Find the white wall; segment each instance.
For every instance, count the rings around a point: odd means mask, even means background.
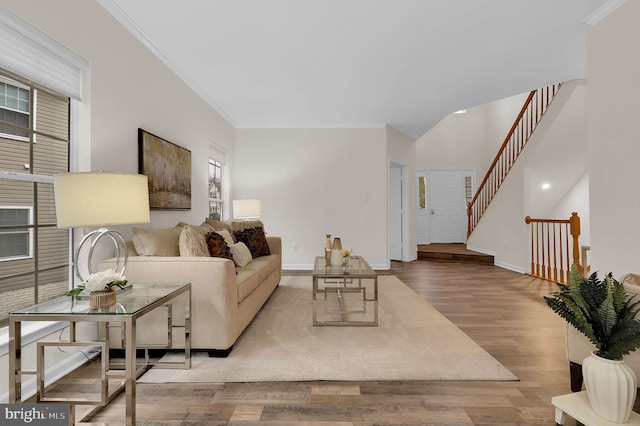
[[[527,148],[531,153],[528,158],[527,164],[528,179],[526,184],[528,193],[525,209],[530,217],[545,218],[559,218],[554,211],[556,205],[564,201],[568,203],[573,199],[564,200],[580,178],[587,173],[587,134],[586,101],[587,88],[584,80],[575,80],[564,84],[555,102],[564,100],[564,105],[559,113],[555,115],[553,122],[546,132],[545,137]],[[570,210],[568,215],[563,214],[562,218],[570,216],[571,211],[577,211],[581,216],[585,214],[588,207],[585,203],[575,200],[574,207],[567,206]],[[541,188],[543,183],[547,183],[551,186],[547,189]],[[553,108],[552,113],[557,109]]]
[[[590,219],[589,196],[589,176],[586,172],[565,195],[561,201],[544,217],[555,218],[559,218],[570,219],[572,212],[577,212],[580,218],[581,226],[580,240],[580,245],[590,245]]]
[[[212,142],[227,149],[232,163],[234,128],[207,104],[95,1],[77,0],[62,0],[54,2],[27,2],[20,0],[1,0],[0,3],[19,16],[89,61],[91,79],[88,88],[88,99],[90,103],[90,140],[81,140],[80,143],[90,145],[91,159],[91,170],[133,173],[138,173],[137,129],[141,127],[192,152],[192,209],[188,211],[153,211],[151,217],[153,227],[171,227],[181,220],[200,224],[207,214],[208,144]],[[122,231],[127,235],[130,227],[123,227]]]
[[[418,170],[435,169],[476,169],[478,174],[476,181],[480,182],[503,142],[528,95],[524,93],[494,102],[467,109],[466,114],[450,114],[416,141],[416,166]]]
[[[592,269],[603,273],[612,272],[616,277],[629,272],[640,272],[640,185],[640,144],[638,140],[640,133],[640,57],[637,53],[637,47],[640,42],[640,1],[630,1],[623,5],[606,18],[589,29],[587,35],[587,79],[589,88],[587,100],[590,190],[591,234],[591,259]]]
[[[475,229],[467,241],[467,247],[472,250],[494,255],[494,261],[496,265],[515,271],[524,273],[526,269],[527,249],[526,229],[524,219],[525,215],[524,172],[524,164],[516,162]]]
[[[386,129],[381,127],[358,129],[236,129],[236,156],[238,160],[234,172],[234,198],[257,198],[262,200],[263,220],[266,232],[283,237],[283,264],[285,269],[307,269],[312,267],[315,256],[322,255],[326,233],[341,237],[342,245],[365,257],[374,268],[388,268],[387,227],[387,162]]]

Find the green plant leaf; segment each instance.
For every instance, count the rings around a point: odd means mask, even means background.
[[[84,287],[83,286],[79,286],[67,292],[65,295],[71,297],[79,295],[84,289]]]
[[[640,348],[640,321],[636,318],[640,313],[640,301],[633,297],[629,297],[625,291],[624,286],[613,278],[611,273],[605,275],[604,281],[598,278],[597,273],[593,273],[586,279],[579,275],[575,264],[571,271],[568,285],[555,292],[549,297],[544,297],[546,303],[551,309],[588,338],[595,345],[600,356],[610,359],[620,359],[624,356]]]

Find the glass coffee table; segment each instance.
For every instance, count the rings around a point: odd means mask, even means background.
[[[191,283],[159,283],[139,284],[135,283],[127,286],[123,292],[117,293],[117,305],[101,310],[90,309],[88,298],[60,297],[10,313],[9,334],[9,403],[22,403],[22,375],[36,375],[37,381],[36,402],[57,402],[70,404],[70,421],[73,425],[75,420],[75,404],[97,406],[85,418],[89,418],[115,398],[124,387],[125,393],[125,421],[127,425],[135,425],[135,387],[137,378],[148,364],[148,359],[139,369],[136,359],[136,321],[145,314],[161,307],[167,307],[168,335],[168,346],[171,346],[172,328],[182,328],[184,332],[185,352],[184,361],[153,364],[162,368],[191,368],[190,335]],[[48,397],[45,393],[45,347],[98,347],[102,350],[100,398],[94,399],[71,397]],[[69,337],[66,341],[44,342],[37,342],[36,368],[32,370],[24,369],[22,358],[22,323],[27,321],[61,321],[69,323]],[[107,327],[119,322],[123,328],[125,355],[125,371],[111,369],[109,365],[109,335]],[[100,336],[97,341],[81,341],[76,338],[76,327],[79,322],[97,323]],[[184,295],[185,308],[182,323],[175,323],[172,313],[172,304],[179,301],[180,295]],[[120,377],[124,379],[116,389],[110,391],[108,376]]]
[[[359,256],[352,256],[346,265],[334,266],[328,266],[324,257],[320,256],[315,259],[313,274],[313,326],[378,326],[378,276],[365,259]]]

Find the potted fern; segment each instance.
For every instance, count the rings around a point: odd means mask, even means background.
[[[576,265],[572,266],[568,285],[544,299],[551,309],[588,338],[597,348],[583,362],[583,372],[586,389],[593,411],[607,420],[620,423],[628,420],[635,400],[637,389],[637,380],[632,370],[624,364],[623,357],[640,347],[640,320],[635,318],[640,310],[640,302],[627,295],[622,284],[613,278],[611,272],[601,281],[595,272],[585,279],[579,273]]]

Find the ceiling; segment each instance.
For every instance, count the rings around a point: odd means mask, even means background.
[[[453,111],[479,105],[553,83],[585,77],[585,19],[604,5],[608,0],[181,0],[97,0],[151,49],[188,84],[236,128],[312,127],[364,127],[388,125],[416,139]]]

